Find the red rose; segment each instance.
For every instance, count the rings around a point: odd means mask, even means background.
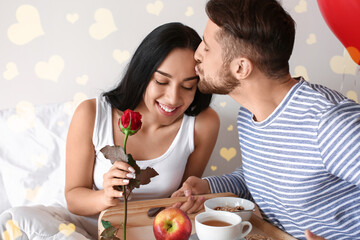
[[[141,128],[142,124],[141,118],[142,118],[141,114],[139,112],[135,112],[131,110],[127,109],[128,110],[125,110],[123,115],[119,120],[118,124],[121,130],[124,134],[132,135],[134,134]]]

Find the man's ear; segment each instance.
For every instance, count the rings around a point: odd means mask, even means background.
[[[245,58],[237,58],[233,59],[230,65],[230,70],[235,78],[239,80],[241,80],[245,79],[252,73],[253,69],[253,65],[251,61],[249,59]]]

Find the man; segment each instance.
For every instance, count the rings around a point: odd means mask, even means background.
[[[254,200],[259,207],[264,218],[295,237],[299,239],[360,239],[360,106],[342,95],[325,87],[308,83],[301,78],[296,80],[290,76],[288,62],[292,52],[295,35],[294,21],[276,0],[210,0],[205,7],[209,19],[203,35],[203,39],[194,56],[197,61],[196,71],[200,77],[199,90],[206,93],[228,94],[241,105],[237,118],[239,139],[242,156],[242,167],[229,174],[201,179],[193,177],[188,178],[181,189],[172,195],[175,196],[224,192],[232,192],[242,197]]]

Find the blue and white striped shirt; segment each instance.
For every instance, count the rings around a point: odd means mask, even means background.
[[[253,199],[260,208],[265,219],[297,238],[305,239],[304,232],[306,228],[327,239],[360,239],[360,105],[346,98],[337,92],[320,85],[311,84],[301,79],[290,91],[273,113],[264,122],[254,122],[252,113],[241,106],[237,121],[239,138],[242,155],[242,166],[229,175],[207,177],[212,192],[233,192],[241,197]]]

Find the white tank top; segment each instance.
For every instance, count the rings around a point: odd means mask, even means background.
[[[181,126],[176,136],[167,151],[160,157],[148,160],[137,161],[137,163],[141,169],[145,169],[147,167],[151,167],[157,171],[159,175],[152,178],[150,183],[146,185],[141,185],[140,188],[135,188],[133,191],[132,200],[136,200],[160,198],[165,198],[170,196],[179,186],[181,182],[189,155],[194,151],[194,127],[195,117],[184,115]],[[112,109],[110,104],[106,102],[105,97],[98,97],[96,100],[97,104],[96,109],[96,116],[93,137],[93,143],[95,147],[96,155],[94,170],[94,189],[103,189],[103,176],[112,166],[110,160],[106,159],[100,151],[106,145],[114,146],[113,136],[112,115]]]

